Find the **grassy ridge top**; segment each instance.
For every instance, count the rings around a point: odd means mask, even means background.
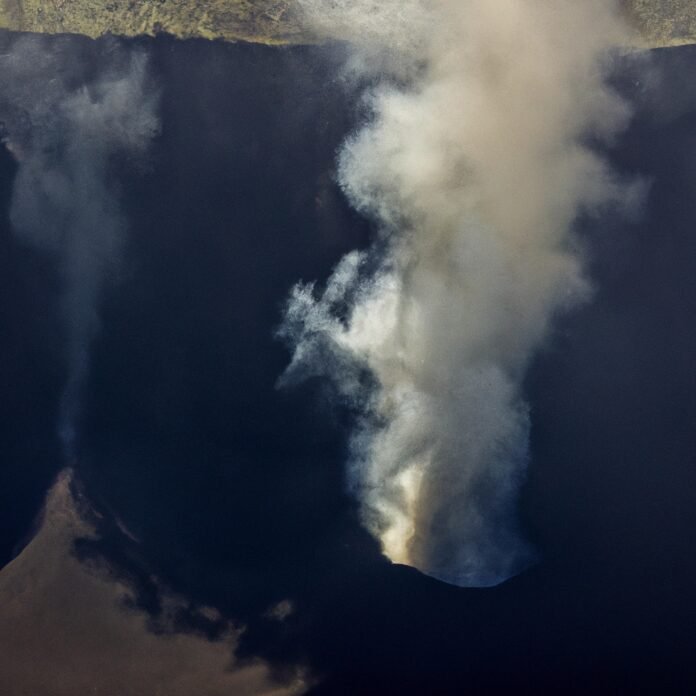
[[[211,39],[238,40],[273,44],[310,42],[312,38],[303,33],[291,0],[0,0],[0,27],[12,30],[42,33],[74,33],[95,37],[108,33],[127,36],[148,35],[164,32],[184,38],[199,37]]]
[[[631,22],[645,39],[650,46],[670,46],[696,43],[696,0],[623,0],[623,5]]]
[[[295,0],[0,0],[0,28],[39,33],[74,33],[95,37],[108,33],[127,36],[150,35],[165,32],[183,38],[195,37],[274,44],[313,43],[318,39],[303,27]],[[622,7],[647,46],[652,47],[696,43],[696,0],[621,0]]]

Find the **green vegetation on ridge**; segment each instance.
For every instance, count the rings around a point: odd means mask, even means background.
[[[126,36],[151,35],[163,32],[183,38],[195,37],[274,44],[314,43],[318,38],[304,27],[296,0],[0,0],[0,28],[37,33],[74,33],[95,37],[109,33]],[[621,0],[621,5],[647,47],[652,47],[696,43],[696,2],[692,0]]]

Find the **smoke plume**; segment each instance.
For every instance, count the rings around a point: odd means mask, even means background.
[[[438,0],[428,3],[415,0],[301,0],[306,19],[319,33],[353,43],[349,68],[373,84],[366,96],[366,122],[345,142],[338,160],[339,183],[354,206],[377,222],[380,232],[371,249],[346,255],[323,288],[301,283],[293,289],[280,332],[295,351],[281,385],[316,376],[328,377],[359,414],[351,439],[350,484],[360,501],[363,519],[390,558],[457,585],[482,586],[498,583],[523,569],[534,556],[516,521],[517,496],[527,463],[530,414],[521,387],[528,363],[547,335],[553,318],[588,297],[589,288],[573,226],[579,215],[595,214],[608,205],[628,205],[637,191],[617,178],[588,143],[610,139],[627,124],[630,110],[605,82],[616,47],[628,43],[627,33],[613,4],[604,0]]]
[[[15,154],[19,164],[10,210],[11,222],[17,235],[38,248],[52,252],[58,259],[62,285],[61,308],[66,337],[67,379],[60,406],[58,430],[68,462],[74,458],[81,389],[88,372],[90,345],[99,325],[99,302],[105,283],[115,275],[122,257],[126,224],[121,212],[113,174],[114,157],[141,155],[158,128],[156,93],[149,89],[145,56],[112,44],[97,68],[65,40],[25,36],[14,40],[1,57],[0,94],[4,144]]]

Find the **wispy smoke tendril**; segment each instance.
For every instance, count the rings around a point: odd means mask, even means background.
[[[0,99],[2,103],[3,140],[19,161],[10,212],[13,229],[22,239],[57,256],[63,281],[62,312],[66,335],[67,380],[60,408],[58,428],[67,459],[73,460],[81,390],[88,372],[90,345],[99,327],[99,302],[105,283],[114,276],[121,262],[126,228],[112,174],[114,155],[141,155],[158,129],[157,96],[148,79],[146,57],[142,53],[129,51],[115,45],[94,76],[86,74],[91,69],[65,41],[25,36],[15,40],[1,58]]]

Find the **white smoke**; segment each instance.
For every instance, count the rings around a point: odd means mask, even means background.
[[[585,142],[610,138],[626,125],[630,109],[605,83],[615,48],[629,41],[614,4],[605,0],[383,0],[300,0],[307,19],[321,33],[353,42],[352,69],[381,77],[367,97],[370,117],[345,144],[339,158],[339,182],[355,207],[378,222],[382,234],[369,251],[344,257],[323,290],[300,284],[293,290],[281,331],[295,351],[281,384],[317,375],[328,377],[361,414],[352,438],[351,483],[360,501],[364,520],[392,561],[409,564],[451,583],[474,586],[496,584],[525,567],[534,555],[518,529],[515,506],[528,455],[529,411],[520,387],[530,360],[546,336],[553,317],[587,297],[588,288],[572,227],[578,216],[611,204],[631,202],[636,189],[623,185]]]
[[[149,86],[145,55],[111,48],[110,55],[95,77],[84,76],[84,58],[63,42],[34,37],[17,39],[2,57],[0,88],[5,141],[20,163],[13,190],[10,214],[14,230],[23,240],[54,253],[59,260],[63,290],[62,311],[66,334],[67,380],[61,403],[58,428],[67,460],[73,460],[81,390],[89,369],[90,344],[99,326],[99,302],[104,284],[115,274],[121,261],[126,227],[110,170],[115,155],[141,155],[158,128],[157,95]]]

